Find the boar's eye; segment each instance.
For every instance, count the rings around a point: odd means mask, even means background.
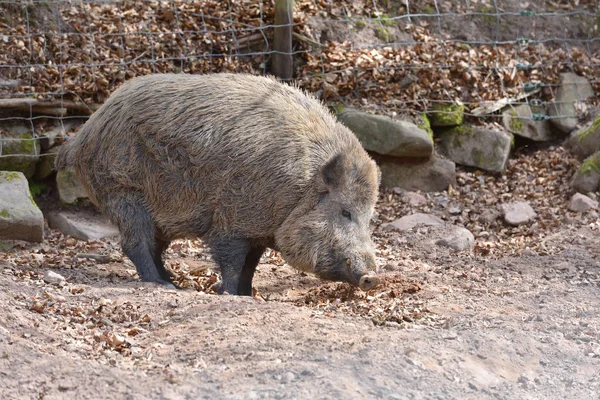
[[[343,217],[348,218],[346,219],[352,220],[351,215],[351,213],[350,212],[346,210],[342,210],[342,213]]]

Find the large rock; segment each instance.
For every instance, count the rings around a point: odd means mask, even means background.
[[[90,212],[84,211],[72,212],[74,211],[61,211],[57,212],[53,212],[48,215],[48,223],[51,228],[60,230],[64,234],[83,240],[94,240],[114,237],[119,235],[118,229],[113,225],[108,222],[101,216]]]
[[[451,161],[435,157],[428,159],[416,159],[389,157],[375,157],[382,174],[382,179],[381,183],[383,188],[389,188],[398,187],[406,190],[413,191],[419,190],[427,192],[439,192],[447,189],[449,185],[456,185],[456,171],[455,164]]]
[[[558,89],[553,103],[549,109],[552,124],[564,133],[569,133],[576,128],[578,120],[574,103],[588,98],[594,96],[594,91],[588,80],[584,77],[579,76],[573,73],[562,73],[560,76],[560,85]]]
[[[433,141],[426,131],[411,122],[398,120],[393,120],[388,117],[368,113],[349,108],[346,108],[337,115],[338,119],[355,134],[365,149],[371,151],[384,155],[388,155],[400,157],[428,157],[432,155],[433,151]]]
[[[43,236],[44,220],[43,215],[33,200],[30,193],[27,180],[21,172],[16,172],[0,171],[0,238],[4,239],[21,240],[40,242],[43,240]]]
[[[592,120],[579,129],[571,133],[566,142],[566,147],[578,157],[581,159],[588,157],[600,149],[600,115],[598,115]]]
[[[509,157],[511,146],[511,137],[504,132],[478,127],[465,125],[447,130],[440,135],[439,149],[441,154],[458,164],[474,167],[494,172],[500,172],[504,170]]]
[[[31,129],[29,125],[12,124],[3,127],[4,132],[0,137],[0,170],[22,172],[27,178],[31,178],[35,172],[36,164],[39,158],[40,148],[38,141],[33,137]]]
[[[77,203],[78,199],[87,198],[87,194],[81,185],[78,181],[74,173],[68,170],[62,170],[57,172],[56,178],[57,188],[59,196],[60,201],[66,204],[72,204]]]
[[[60,147],[55,147],[48,150],[47,152],[40,155],[40,159],[36,166],[36,170],[34,176],[37,181],[43,180],[50,176],[54,171],[54,163],[58,152]]]
[[[600,187],[600,150],[584,160],[584,161],[573,177],[571,183],[571,187],[576,191],[584,194],[597,191]]]
[[[547,141],[553,139],[553,137],[550,123],[547,119],[540,120],[536,120],[534,114],[545,114],[545,110],[531,107],[527,104],[523,104],[504,111],[502,115],[503,125],[508,132],[536,141]]]
[[[464,112],[465,108],[463,104],[450,103],[452,104],[440,103],[434,103],[432,106],[432,111],[428,115],[431,126],[436,127],[445,127],[458,126],[462,124],[464,120]]]

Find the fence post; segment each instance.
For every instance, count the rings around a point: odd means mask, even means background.
[[[272,62],[272,73],[276,76],[283,80],[291,80],[293,73],[292,42],[292,38],[293,26],[292,28],[294,0],[275,0],[275,25],[279,25],[274,30],[274,50]]]

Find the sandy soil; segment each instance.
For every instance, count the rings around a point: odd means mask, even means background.
[[[267,253],[257,273],[255,298],[221,297],[193,289],[170,290],[138,282],[132,264],[122,258],[114,242],[82,243],[49,231],[50,243],[35,246],[18,243],[0,259],[0,304],[0,393],[6,399],[78,399],[317,398],[475,399],[488,398],[551,399],[597,399],[600,392],[600,238],[596,229],[566,228],[548,239],[546,245],[563,249],[550,256],[530,255],[495,259],[431,248],[418,238],[427,232],[386,233],[386,242],[403,256],[385,275],[383,286],[365,295],[343,284],[329,283],[295,272]],[[195,244],[179,243],[168,251],[169,266],[193,271],[203,283],[213,279],[212,264]],[[113,261],[103,264],[71,256],[89,249],[109,255]],[[67,278],[62,284],[45,284],[43,276],[48,269]]]

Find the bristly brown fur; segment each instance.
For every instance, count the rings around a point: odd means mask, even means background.
[[[56,160],[57,169],[70,168],[74,170],[89,196],[123,231],[124,217],[118,214],[123,200],[141,203],[150,216],[157,235],[166,240],[187,237],[223,238],[247,238],[281,250],[292,266],[314,271],[323,252],[333,252],[332,246],[352,246],[367,254],[368,264],[374,263],[367,226],[377,198],[377,168],[353,134],[335,119],[320,102],[296,88],[282,84],[273,79],[243,74],[215,74],[211,75],[159,74],[134,79],[118,89],[82,128],[78,134],[61,149]],[[297,226],[318,204],[323,192],[335,192],[335,204],[347,204],[360,220],[360,238],[351,240],[330,237],[337,234],[325,211],[302,227]],[[343,165],[336,188],[323,182],[322,167],[340,153]],[[307,225],[313,236],[310,241],[297,239]],[[307,247],[297,248],[298,243],[318,242]],[[358,251],[347,249],[348,254]],[[367,248],[360,244],[366,240]]]

